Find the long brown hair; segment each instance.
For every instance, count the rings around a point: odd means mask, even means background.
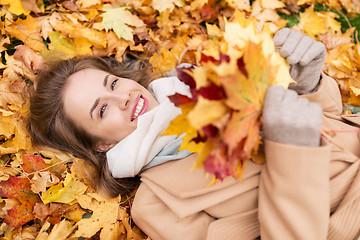
[[[78,127],[65,116],[63,106],[63,90],[68,78],[73,74],[79,71],[90,68],[105,71],[116,76],[131,79],[146,87],[150,82],[152,77],[151,70],[151,66],[147,60],[138,59],[131,55],[127,55],[128,57],[121,63],[112,58],[103,58],[92,56],[77,57],[73,58],[49,63],[46,69],[39,73],[35,82],[34,87],[30,99],[29,130],[34,144],[48,146],[66,152],[70,153],[77,157],[85,160],[91,164],[95,176],[91,176],[90,180],[92,185],[99,191],[109,196],[117,196],[118,194],[131,193],[140,183],[139,177],[116,179],[111,176],[106,159],[106,153],[96,152],[96,145],[99,140]]]

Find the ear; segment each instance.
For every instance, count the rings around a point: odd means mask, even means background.
[[[116,145],[116,143],[111,143],[99,142],[96,147],[96,151],[99,152],[106,152]]]

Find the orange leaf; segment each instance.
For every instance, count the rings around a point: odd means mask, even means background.
[[[9,226],[14,227],[18,227],[34,219],[36,214],[33,212],[33,208],[36,203],[40,201],[36,194],[32,193],[30,189],[30,181],[26,178],[9,176],[11,177],[6,181],[0,182],[0,195],[4,197],[17,199],[21,204],[12,208],[12,209],[8,210],[7,214],[4,220]]]

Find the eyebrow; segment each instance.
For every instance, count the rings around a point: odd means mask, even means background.
[[[105,76],[103,84],[105,88],[106,87],[108,79],[110,75],[111,74],[109,74]]]
[[[100,100],[100,98],[97,98],[90,110],[90,116],[93,120],[93,118],[92,114],[94,110],[97,106]]]
[[[93,120],[93,118],[92,114],[95,109],[97,106],[100,100],[100,98],[97,98],[90,110],[90,116]],[[103,86],[106,87],[108,79],[110,75],[109,73],[108,75],[106,75],[103,82]]]

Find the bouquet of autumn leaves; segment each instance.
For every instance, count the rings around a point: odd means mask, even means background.
[[[238,15],[232,22],[226,22],[224,34],[217,44],[218,48],[214,48],[212,44],[201,53],[199,68],[183,68],[177,69],[179,79],[189,86],[192,96],[191,98],[178,94],[169,97],[174,104],[182,109],[182,114],[173,120],[164,135],[188,133],[185,136],[180,150],[185,149],[198,153],[198,157],[194,167],[203,168],[206,172],[214,174],[215,179],[222,179],[227,176],[239,177],[240,179],[247,160],[251,159],[258,163],[263,163],[264,159],[258,151],[261,140],[260,132],[262,107],[267,88],[273,84],[280,84],[286,87],[292,80],[289,74],[289,66],[281,56],[275,50],[270,29],[265,27],[261,32],[256,31],[254,21]]]

